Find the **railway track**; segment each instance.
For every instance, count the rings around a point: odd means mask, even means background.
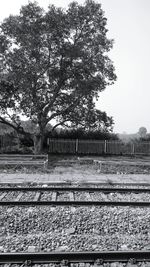
[[[28,187],[22,187],[18,186],[14,187],[2,186],[0,189],[0,205],[6,206],[9,205],[92,205],[99,206],[103,205],[122,206],[150,206],[150,187],[140,188],[131,187],[126,188],[118,187],[91,187],[87,186],[75,187],[65,186],[67,187],[56,186],[40,187],[42,186],[36,187],[32,186]]]
[[[100,251],[95,252],[91,251],[88,251],[84,252],[63,252],[31,253],[0,253],[0,264],[6,264],[4,263],[13,264],[22,264],[26,262],[26,264],[30,265],[43,263],[64,263],[61,265],[65,266],[69,265],[71,263],[95,263],[100,266],[104,266],[102,264],[106,262],[130,262],[136,265],[131,265],[133,266],[137,266],[136,263],[141,262],[150,262],[150,252],[148,251],[104,251],[106,252]]]
[[[8,186],[0,186],[0,206],[33,205],[37,206],[40,205],[51,205],[55,206],[60,205],[91,206],[89,205],[98,206],[104,205],[109,206],[150,206],[150,186],[141,187],[132,186],[134,187],[118,187],[106,186],[108,187],[82,186],[78,187],[65,185],[62,186],[58,185],[54,185],[43,187],[41,185],[35,186],[23,186],[25,187],[18,186],[12,187]],[[71,266],[71,263],[77,263],[80,267],[80,263],[89,263],[93,266],[103,267],[107,263],[119,262],[128,264],[126,266],[137,266],[138,262],[140,267],[150,266],[141,264],[150,262],[150,250],[141,249],[143,250],[129,250],[123,251],[119,250],[115,251],[102,251],[66,252],[68,251],[62,252],[56,250],[51,252],[33,252],[35,253],[27,252],[7,252],[0,253],[0,264],[16,264],[26,266],[32,266],[35,264],[45,264],[52,263],[61,264],[58,266]],[[140,197],[134,201],[130,200],[126,201],[112,201],[111,199],[115,194],[116,199],[119,193],[123,200],[128,195],[129,197],[132,193],[132,197]],[[102,201],[92,199],[92,194],[102,194],[104,200]],[[149,196],[149,201],[141,201],[141,194],[144,196]],[[86,200],[77,200],[80,194],[86,195]],[[50,195],[51,200],[47,200],[49,195]],[[43,200],[44,196],[46,200]]]

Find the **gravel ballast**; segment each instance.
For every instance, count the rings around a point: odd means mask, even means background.
[[[46,207],[48,206],[38,207],[33,207],[0,207],[0,252],[13,252],[28,251],[32,248],[35,252],[42,251],[51,251],[55,250],[60,251],[83,251],[92,250],[96,251],[101,250],[130,250],[146,249],[150,250],[150,208],[114,207],[66,207]]]

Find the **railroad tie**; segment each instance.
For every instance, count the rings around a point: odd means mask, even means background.
[[[86,196],[88,201],[91,201],[91,196],[89,192],[86,192]]]
[[[0,202],[7,194],[7,192],[4,192],[0,197]]]
[[[73,192],[69,192],[69,195],[70,201],[74,201],[74,193]]]
[[[57,192],[54,191],[52,194],[52,201],[56,201],[57,197]]]
[[[41,192],[36,192],[36,194],[33,200],[33,201],[37,201],[36,202],[39,200],[41,193]]]
[[[19,201],[24,193],[22,192],[21,191],[17,197],[16,197],[15,201]]]

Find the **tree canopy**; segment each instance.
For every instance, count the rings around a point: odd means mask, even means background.
[[[97,128],[104,130],[111,129],[113,121],[106,113],[96,109],[95,104],[99,97],[99,93],[103,91],[107,85],[113,84],[116,79],[113,63],[107,55],[113,45],[113,41],[107,38],[106,18],[100,4],[91,0],[87,0],[84,5],[80,5],[76,2],[72,2],[66,10],[50,5],[47,12],[42,9],[36,2],[30,2],[21,8],[19,15],[14,16],[10,16],[3,21],[0,26],[0,122],[11,126],[20,133],[26,133],[20,122],[23,115],[37,125],[38,130],[35,136],[38,140],[43,138],[47,123],[53,124],[55,129],[58,125],[62,125],[74,127],[81,126],[86,129]]]
[[[138,133],[141,138],[142,138],[146,137],[147,131],[146,127],[140,127]]]

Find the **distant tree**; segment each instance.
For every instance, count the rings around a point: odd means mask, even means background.
[[[34,2],[22,7],[19,15],[10,17],[4,20],[0,27],[0,122],[8,125],[12,127],[18,132],[25,135],[31,135],[31,133],[25,130],[21,125],[21,119],[24,115],[33,122],[36,130],[32,136],[34,140],[35,153],[40,153],[42,148],[46,127],[48,123],[53,123],[55,129],[58,125],[72,126],[81,126],[87,128],[100,128],[111,129],[113,121],[111,117],[109,118],[106,113],[95,109],[95,102],[99,96],[99,92],[103,91],[107,85],[113,84],[116,79],[113,64],[107,55],[113,45],[113,41],[107,38],[106,19],[100,4],[91,0],[87,0],[83,6],[72,1],[67,10],[63,10],[50,4],[47,13]]]
[[[140,127],[138,133],[142,139],[143,138],[146,137],[147,131],[148,130],[144,127]]]

